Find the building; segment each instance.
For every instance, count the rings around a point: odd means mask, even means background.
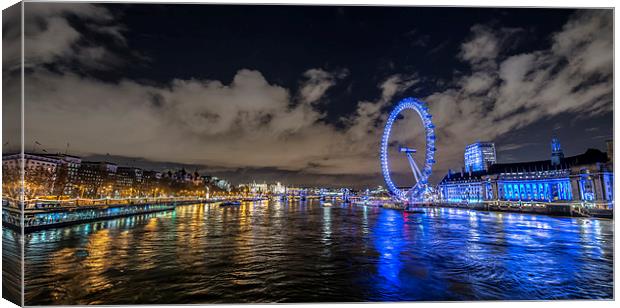
[[[221,190],[230,191],[230,183],[226,180],[208,176],[200,176],[197,171],[193,173],[189,173],[184,170],[163,173],[158,171],[148,171],[133,167],[118,167],[117,164],[103,161],[84,161],[79,157],[63,154],[40,154],[26,153],[23,157],[23,165],[25,169],[25,197],[28,199],[40,197],[69,198],[92,198],[153,196],[174,195],[178,193],[197,192],[205,188],[207,184],[214,186]],[[20,197],[22,186],[21,178],[22,154],[17,154],[3,155],[3,196],[16,199]],[[266,184],[260,186],[262,191],[266,189]]]
[[[474,171],[455,173],[449,172],[439,184],[440,197],[443,202],[472,203],[486,201],[525,201],[554,202],[585,201],[605,205],[609,207],[613,207],[613,166],[605,153],[595,149],[588,149],[585,153],[565,158],[561,152],[558,139],[553,139],[552,144],[552,150],[551,159],[538,161],[491,165],[488,170]]]
[[[79,181],[80,176],[79,173],[79,169],[80,169],[82,161],[80,157],[63,154],[55,156],[62,161],[62,165],[60,174],[60,178],[64,177],[63,190],[63,195],[73,195],[76,191],[76,185]]]
[[[77,187],[78,197],[83,198],[93,198],[97,197],[99,191],[103,183],[105,175],[102,171],[100,166],[98,162],[93,162],[83,161],[79,169],[79,180],[77,183]]]
[[[164,192],[161,186],[161,183],[163,176],[162,172],[156,171],[148,171],[144,170],[142,176],[142,181],[143,179],[142,191],[148,196],[156,197],[162,195]]]
[[[466,146],[464,153],[464,163],[466,171],[472,171],[474,172],[483,170],[487,170],[491,165],[496,163],[496,152],[494,143],[490,142],[477,142]]]
[[[118,167],[116,164],[107,162],[96,162],[82,161],[78,173],[78,179],[76,187],[78,196],[85,198],[99,198],[110,195],[113,191],[114,186],[116,182],[116,174]]]
[[[172,180],[178,183],[186,183],[193,182],[194,178],[194,176],[192,173],[188,172],[184,169],[180,169],[172,173]]]
[[[292,196],[304,196],[308,195],[309,190],[308,188],[298,187],[286,187],[286,194]]]
[[[207,176],[202,176],[203,182],[203,183],[212,185],[216,187],[221,190],[228,191],[232,190],[231,189],[231,183],[223,179],[219,179],[218,177],[205,175]]]
[[[26,153],[24,155],[24,169],[42,169],[53,173],[61,162],[59,159],[54,158],[43,155]],[[9,155],[3,155],[3,166],[6,166],[8,168],[13,168],[20,169],[19,161],[20,163],[21,154],[13,154]]]
[[[286,192],[286,187],[279,182],[277,182],[274,184],[269,185],[269,192],[272,194],[285,194]]]
[[[445,202],[454,203],[465,202],[470,203],[485,200],[484,196],[482,176],[485,171],[452,173],[450,169],[448,173],[440,183],[440,188],[441,200]]]
[[[217,179],[214,183],[215,186],[222,190],[229,191],[231,190],[231,184],[227,180],[221,179]]]
[[[29,199],[41,196],[55,195],[56,191],[57,171],[62,163],[62,161],[58,159],[38,154],[24,153],[23,158],[25,198]],[[3,155],[3,189],[7,191],[5,195],[15,198],[19,197],[19,189],[21,181],[22,154],[12,154],[10,155]]]
[[[139,168],[131,167],[118,167],[117,169],[115,183],[115,195],[122,197],[132,197],[138,195],[139,191],[141,190],[143,170]]]
[[[564,157],[563,151],[562,151],[560,142],[557,138],[553,138],[551,144],[551,151],[552,149],[551,156],[551,164],[555,166],[557,166],[561,164]]]
[[[257,183],[254,180],[252,183],[246,184],[239,184],[238,187],[240,190],[251,194],[265,194],[269,192],[269,186],[265,182],[261,184]]]

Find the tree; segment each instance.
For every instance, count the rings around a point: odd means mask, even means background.
[[[69,184],[68,174],[69,170],[67,163],[62,163],[56,167],[56,172],[54,184],[52,194],[59,198],[64,194],[68,184]]]
[[[39,167],[24,168],[24,193],[26,200],[31,199],[42,196],[50,195],[54,189],[55,174],[55,170],[49,168]]]
[[[3,164],[2,169],[2,184],[3,198],[7,198],[15,200],[19,199],[20,194],[21,182],[21,177],[19,165],[15,166],[13,165]]]

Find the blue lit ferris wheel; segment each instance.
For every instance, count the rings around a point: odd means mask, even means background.
[[[428,110],[427,104],[414,98],[405,98],[399,102],[397,106],[391,112],[385,126],[381,143],[380,155],[382,172],[388,189],[394,197],[402,201],[417,202],[423,202],[428,198],[424,195],[429,191],[428,180],[432,172],[432,167],[435,162],[434,158],[435,150],[435,135],[434,130],[435,126],[432,122],[432,117]],[[410,109],[415,111],[420,117],[425,130],[426,148],[424,159],[424,165],[422,169],[418,167],[412,156],[416,153],[415,149],[404,147],[399,147],[399,152],[405,153],[409,162],[416,183],[410,189],[399,189],[393,182],[391,178],[388,155],[389,140],[391,133],[393,123],[401,112],[406,109]]]

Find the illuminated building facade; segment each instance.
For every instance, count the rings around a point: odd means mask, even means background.
[[[226,180],[208,176],[200,176],[198,172],[188,173],[183,170],[174,173],[170,171],[163,173],[159,171],[145,170],[135,167],[120,167],[114,163],[102,161],[85,161],[78,157],[65,154],[46,154],[27,153],[23,154],[3,154],[3,198],[9,198],[18,199],[21,193],[21,166],[25,166],[25,192],[26,198],[46,197],[63,198],[86,198],[91,199],[108,198],[172,196],[191,193],[201,194],[204,189],[215,191],[230,191],[230,183]]]
[[[50,172],[54,172],[60,163],[60,160],[41,155],[25,153],[24,156],[24,169],[43,169]],[[3,155],[3,166],[6,166],[10,168],[20,168],[19,163],[21,154]]]
[[[551,144],[551,151],[552,149],[551,156],[551,164],[555,166],[560,165],[563,159],[564,159],[564,155],[559,141],[557,138],[553,138]]]
[[[106,192],[112,192],[108,187],[111,183],[108,183],[109,180],[113,180],[116,172],[117,167],[116,164],[101,162],[93,162],[83,161],[80,166],[79,171],[79,179],[77,183],[78,196],[93,198],[102,196]]]
[[[141,189],[143,171],[142,169],[133,167],[118,167],[117,170],[115,182],[115,195],[123,197],[132,197]]]
[[[82,159],[78,157],[64,154],[55,156],[62,161],[61,173],[61,177],[66,177],[66,180],[64,184],[63,194],[68,195],[73,195],[74,191],[76,191],[76,185],[80,179],[80,171]]]
[[[556,170],[549,170],[535,171],[503,172],[497,175],[497,187],[499,200],[518,201],[544,201],[548,202],[557,201],[567,201],[574,200],[571,184],[570,174],[570,170],[566,169],[558,169]]]
[[[227,191],[231,191],[231,185],[229,181],[213,176],[205,175],[206,176],[202,176],[203,183],[213,185],[219,189]]]
[[[242,184],[238,185],[239,189],[244,190],[252,194],[284,194],[286,191],[286,187],[279,182],[272,184],[268,184],[264,182],[262,184],[254,182],[247,184]]]
[[[3,160],[2,164],[3,170],[3,189],[10,190],[8,186],[9,182],[15,184],[21,182],[21,168],[23,165],[24,171],[24,192],[27,198],[29,198],[40,195],[50,195],[54,193],[55,189],[54,184],[57,178],[57,171],[61,164],[60,160],[42,155],[28,153],[24,153],[22,158],[22,154],[17,154],[3,155]],[[20,191],[13,189],[13,193],[9,193],[12,197],[16,197]],[[17,188],[17,185],[12,186]]]
[[[277,182],[274,184],[269,185],[269,192],[273,194],[284,194],[286,191],[286,187],[279,182]]]
[[[483,196],[484,190],[484,184],[482,180],[483,172],[467,172],[453,173],[449,171],[440,184],[440,191],[443,201],[454,203],[463,202],[479,202],[486,199]]]
[[[143,181],[142,185],[142,189],[147,196],[157,197],[163,195],[164,192],[161,188],[162,172],[150,170],[144,170],[142,176]]]
[[[608,207],[613,207],[613,166],[606,153],[593,149],[588,149],[584,154],[568,157],[560,155],[561,150],[556,138],[552,143],[552,159],[541,161],[491,165],[487,170],[455,173],[449,172],[439,184],[440,195],[443,202],[454,203],[473,203],[487,201],[565,202],[574,201],[583,201],[604,204]]]
[[[466,171],[470,171],[474,172],[483,170],[487,170],[491,165],[496,163],[496,155],[495,144],[491,142],[477,142],[466,146],[464,154],[464,163]]]

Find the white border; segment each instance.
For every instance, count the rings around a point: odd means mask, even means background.
[[[363,1],[297,0],[282,0],[278,1],[262,0],[215,0],[205,1],[185,0],[181,1],[167,0],[110,1],[94,0],[89,1],[69,0],[63,0],[55,2],[104,2],[179,3],[211,3],[234,4],[294,4],[317,5],[367,5],[402,6],[432,6],[517,7],[594,8],[616,8],[616,1],[592,0],[586,1],[566,0],[562,1],[554,0],[541,1],[537,0],[522,0],[518,1],[500,0],[453,0],[449,1],[441,0],[434,1],[430,0],[411,0]],[[562,308],[579,307],[586,304],[590,308],[615,306],[613,301],[558,301],[548,302],[542,301],[520,302],[492,302],[486,301],[482,302],[427,303],[429,302],[387,303],[328,304],[321,303],[315,304],[298,304],[304,306],[319,306],[328,308],[343,307],[361,307],[390,305],[392,307],[401,307],[412,304],[418,307],[440,307],[456,305],[463,307],[490,307],[500,305],[511,308],[526,305],[533,307],[555,307]],[[615,120],[620,112],[615,105],[618,96],[616,90],[614,92],[614,137],[619,129],[615,124]],[[615,258],[618,252],[614,244],[614,299],[618,275],[616,269]],[[18,2],[14,0],[0,0],[2,10]],[[616,13],[614,9],[614,41],[618,43],[619,36],[616,27]],[[14,307],[16,306],[4,299],[0,299],[0,307]],[[615,176],[614,191],[615,196],[619,196],[620,189],[617,178]],[[616,51],[614,42],[614,76],[617,71],[615,59]],[[217,307],[238,307],[247,305],[217,305]],[[251,307],[268,307],[274,305],[252,304]],[[168,307],[186,307],[189,305],[162,305]],[[618,81],[614,78],[614,89],[618,88]],[[614,142],[614,153],[618,153],[616,144]],[[31,2],[40,2],[44,0],[26,1]],[[615,226],[614,239],[617,231],[617,226]],[[141,307],[149,307],[152,305],[141,305]],[[117,307],[130,307],[128,306],[113,306]],[[0,110],[0,123],[1,121],[1,108]],[[216,305],[203,305],[207,307]]]

